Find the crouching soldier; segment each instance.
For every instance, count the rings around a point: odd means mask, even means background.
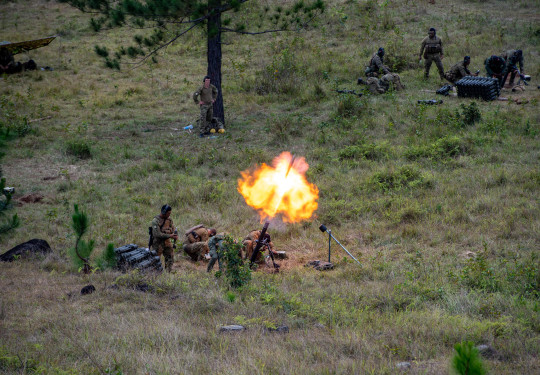
[[[374,53],[369,62],[369,66],[365,68],[365,73],[367,77],[377,77],[382,74],[382,75],[390,73],[390,70],[388,66],[384,65],[384,58],[385,50],[381,46],[376,53]]]
[[[184,237],[184,242],[183,249],[186,254],[188,254],[193,261],[198,261],[204,259],[205,255],[209,253],[208,240],[216,234],[216,230],[213,228],[206,229],[202,224],[191,228],[186,231]]]
[[[163,255],[165,260],[165,269],[169,272],[171,271],[174,260],[174,251],[171,239],[177,240],[178,236],[176,230],[170,217],[172,209],[167,203],[161,208],[161,212],[159,215],[155,216],[151,223],[152,231],[152,247],[156,252],[158,256]]]
[[[384,75],[379,79],[375,77],[368,78],[365,82],[363,80],[359,80],[358,83],[361,84],[363,83],[367,85],[371,93],[378,94],[382,94],[389,90],[391,86],[397,91],[403,90],[405,88],[401,83],[400,76],[395,73],[389,73]]]
[[[222,265],[221,260],[225,235],[224,233],[220,233],[210,238],[208,242],[209,252],[211,258],[207,268],[207,272],[211,272],[216,261],[218,262],[220,272],[222,269]]]
[[[464,56],[464,60],[452,66],[449,71],[444,74],[444,76],[450,83],[454,84],[458,81],[466,76],[474,75],[469,71],[468,67],[470,63],[470,56]],[[475,73],[474,76],[478,76]]]
[[[242,258],[245,260],[251,260],[253,253],[259,239],[262,230],[253,230],[247,235],[243,241],[243,251]],[[267,232],[265,235],[266,242],[265,246],[261,247],[260,251],[257,255],[257,258],[255,259],[255,263],[262,263],[266,261],[265,257],[262,253],[267,250],[272,252],[275,255],[274,245],[269,234]]]

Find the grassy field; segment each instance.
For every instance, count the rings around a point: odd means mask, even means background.
[[[305,32],[255,36],[226,35],[223,47],[223,86],[227,133],[216,139],[201,139],[181,128],[196,121],[198,110],[190,97],[206,73],[206,38],[199,29],[166,49],[156,64],[149,62],[136,69],[108,70],[94,52],[95,44],[113,46],[132,37],[133,30],[109,30],[96,35],[88,27],[89,16],[65,5],[43,0],[0,1],[1,40],[19,41],[58,34],[52,45],[15,57],[54,69],[0,77],[0,129],[10,128],[17,137],[2,146],[1,168],[8,185],[16,188],[15,200],[27,194],[43,194],[41,202],[16,204],[12,211],[21,218],[21,227],[0,236],[0,253],[32,238],[47,239],[54,253],[44,259],[22,260],[0,266],[0,373],[89,374],[178,374],[182,373],[271,374],[398,374],[397,362],[411,362],[410,374],[448,374],[455,344],[466,340],[491,346],[497,353],[484,360],[491,374],[535,374],[540,372],[540,209],[540,110],[539,1],[486,1],[392,1],[328,0],[326,12]],[[235,189],[240,172],[262,162],[269,163],[284,150],[305,157],[310,166],[308,178],[321,192],[314,221],[296,224],[272,223],[269,229],[277,249],[289,252],[280,274],[255,273],[250,284],[241,290],[228,290],[226,283],[177,253],[174,274],[152,275],[106,271],[82,276],[71,263],[67,252],[76,239],[70,226],[74,203],[87,212],[92,225],[85,239],[96,240],[96,259],[109,243],[146,245],[148,224],[164,202],[173,206],[172,219],[182,231],[200,222],[241,238],[259,225],[259,218]],[[416,58],[428,27],[436,27],[445,45],[445,69],[470,54],[472,71],[483,69],[483,60],[508,48],[522,48],[526,72],[534,78],[524,93],[502,92],[507,101],[482,102],[454,97],[437,98],[433,91],[441,86],[435,65],[427,82]],[[406,90],[378,96],[337,95],[334,89],[355,89],[370,56],[380,46],[385,46],[389,63],[398,68]],[[327,257],[327,238],[317,228],[322,222],[363,263],[360,267],[334,246],[335,270],[323,273],[302,267],[308,261]],[[235,335],[218,334],[218,326],[237,323],[249,328]],[[442,106],[417,106],[417,99],[444,99]],[[153,285],[154,292],[144,293],[133,289],[140,281]],[[81,297],[79,289],[92,282],[97,292]],[[250,3],[238,16],[249,17],[260,5]],[[287,324],[289,334],[270,333],[266,329]],[[481,121],[468,124],[475,106],[480,111]]]

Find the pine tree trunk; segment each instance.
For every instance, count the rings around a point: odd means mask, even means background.
[[[224,115],[223,98],[221,86],[222,75],[221,72],[222,57],[221,42],[221,12],[217,12],[208,19],[207,59],[208,64],[207,75],[211,77],[211,82],[218,90],[218,96],[213,108],[213,115],[225,125]],[[218,8],[221,6],[221,0],[214,0],[209,2],[213,7]]]

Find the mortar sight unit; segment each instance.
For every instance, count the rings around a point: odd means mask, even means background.
[[[482,77],[467,76],[456,82],[457,91],[459,97],[464,97],[479,98],[488,101],[495,100],[500,94],[500,89],[498,80],[496,78]]]

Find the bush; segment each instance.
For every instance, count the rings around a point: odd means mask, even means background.
[[[461,116],[462,120],[465,125],[472,125],[477,122],[478,122],[482,119],[481,113],[476,103],[477,102],[472,101],[467,107],[465,104],[461,104],[462,111]]]
[[[242,248],[242,244],[235,240],[230,236],[225,236],[221,250],[222,261],[224,265],[225,273],[224,271],[225,277],[229,285],[234,288],[238,288],[248,284],[251,279],[251,270],[248,264],[244,264],[244,263],[240,256]]]
[[[87,159],[92,157],[91,149],[88,143],[84,140],[71,140],[66,143],[66,150],[67,154],[74,156],[80,159]]]
[[[467,142],[460,137],[456,136],[445,136],[428,145],[413,146],[409,147],[405,153],[405,157],[410,160],[415,160],[421,158],[428,158],[436,160],[442,160],[457,157],[461,155],[467,155],[470,151],[470,147]]]
[[[113,243],[109,243],[107,247],[98,259],[96,263],[97,267],[102,270],[107,269],[113,269],[117,267],[117,262],[116,255],[114,251],[114,245]]]
[[[375,173],[370,179],[370,184],[376,189],[384,192],[395,191],[403,189],[430,188],[433,186],[433,182],[413,166],[404,166],[396,170],[391,170],[393,169]]]
[[[375,160],[388,159],[390,155],[390,148],[387,142],[383,142],[379,144],[373,143],[358,145],[348,146],[340,150],[338,155],[341,160],[346,159],[362,159]]]

